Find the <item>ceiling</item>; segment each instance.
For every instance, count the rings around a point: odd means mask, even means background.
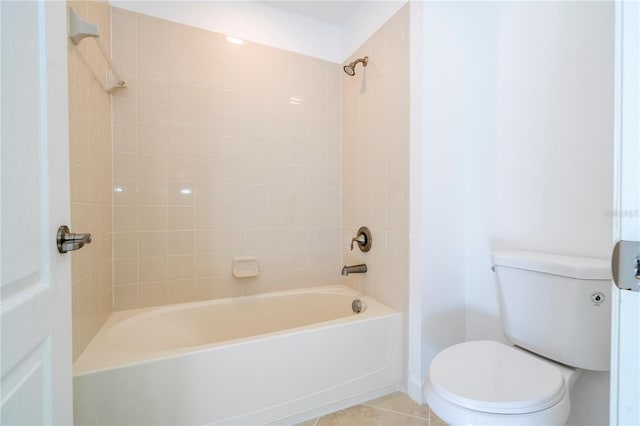
[[[264,0],[259,3],[293,13],[308,17],[331,24],[338,26],[342,26],[346,21],[364,1],[286,1]]]

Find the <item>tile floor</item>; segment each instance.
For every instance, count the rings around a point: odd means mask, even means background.
[[[298,424],[297,426],[447,426],[444,422],[440,419],[426,406],[420,405],[401,392],[396,392],[377,399]]]

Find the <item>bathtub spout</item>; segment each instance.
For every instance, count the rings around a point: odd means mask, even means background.
[[[341,273],[342,276],[347,276],[351,273],[365,273],[367,272],[367,268],[366,264],[358,264],[360,265],[347,266],[343,266]]]

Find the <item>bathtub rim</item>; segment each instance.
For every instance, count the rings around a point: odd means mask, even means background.
[[[402,316],[402,312],[386,305],[374,298],[345,285],[329,285],[255,294],[251,295],[165,305],[121,311],[114,311],[83,352],[73,364],[73,377],[77,377],[106,372],[117,369],[158,362],[192,353],[199,353],[225,346],[248,344],[252,342],[277,338],[281,336],[304,333],[319,328],[333,328],[352,322],[369,321],[396,315]],[[130,318],[152,312],[158,314],[197,307],[228,303],[239,298],[250,300],[255,299],[270,298],[287,295],[303,294],[304,293],[332,293],[348,295],[361,298],[366,301],[368,306],[366,310],[356,315],[351,315],[330,320],[261,334],[199,345],[146,353],[148,356],[126,362],[122,362],[102,367],[95,367],[96,361],[84,359],[86,354],[90,359],[94,352],[99,352],[105,345],[106,335],[110,329]],[[118,353],[123,353],[107,344],[108,349]]]

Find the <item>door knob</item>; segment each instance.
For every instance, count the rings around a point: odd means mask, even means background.
[[[90,244],[92,239],[90,233],[73,233],[69,232],[69,228],[64,225],[58,228],[57,237],[56,239],[58,251],[61,253],[66,253],[69,251],[77,250],[81,248],[86,244]]]

